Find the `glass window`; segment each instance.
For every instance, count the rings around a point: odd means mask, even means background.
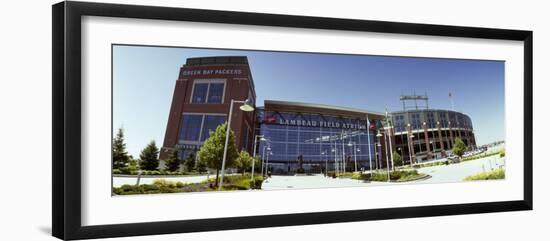
[[[448,122],[446,112],[439,112],[439,120],[441,127],[445,128],[448,127]]]
[[[209,88],[208,99],[208,103],[222,103],[223,94],[224,88],[224,83],[211,83]]]
[[[428,128],[434,128],[436,127],[436,123],[435,119],[434,112],[428,112],[427,115],[427,120]]]
[[[411,123],[413,131],[414,130],[416,130],[421,128],[420,114],[418,113],[413,113],[411,115],[412,123]]]
[[[189,141],[198,141],[199,139],[202,122],[202,115],[183,115],[182,121],[182,125],[180,131],[180,140]]]
[[[395,115],[393,119],[394,119],[394,125],[395,129],[397,132],[401,132],[406,130],[405,127],[404,115],[400,114],[396,115]]]
[[[218,126],[224,123],[225,119],[225,117],[224,116],[210,115],[206,115],[204,121],[204,125],[202,130],[201,141],[203,141],[207,139],[210,135],[210,133],[215,131]]]
[[[194,83],[192,98],[192,103],[222,103],[223,99],[224,89],[225,83],[221,82],[213,82],[211,83],[205,82]]]
[[[196,83],[194,86],[192,98],[192,103],[205,103],[206,101],[208,87],[208,83]]]

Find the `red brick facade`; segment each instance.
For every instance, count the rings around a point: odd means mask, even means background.
[[[255,102],[256,97],[251,72],[246,57],[207,57],[205,58],[198,58],[188,59],[186,64],[180,68],[179,78],[176,80],[164,141],[160,155],[161,160],[166,159],[170,150],[179,144],[180,139],[179,134],[182,127],[182,118],[184,113],[203,114],[220,114],[224,115],[227,122],[231,100],[235,100],[242,101],[249,98]],[[237,149],[246,149],[251,152],[254,127],[254,112],[244,112],[239,109],[236,102],[233,109],[231,124],[231,129],[235,132]],[[223,99],[222,103],[191,103],[194,88],[194,84],[198,81],[210,81],[208,80],[224,81],[225,83]]]

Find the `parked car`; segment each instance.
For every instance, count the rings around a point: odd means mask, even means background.
[[[453,155],[448,156],[447,159],[450,163],[455,163],[459,162],[460,158],[459,160],[459,157],[453,154]]]

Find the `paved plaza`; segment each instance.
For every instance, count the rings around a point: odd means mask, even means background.
[[[433,183],[460,182],[467,176],[473,175],[481,172],[504,166],[505,158],[501,158],[497,155],[492,156],[470,161],[463,162],[458,164],[447,165],[428,167],[418,169],[419,173],[429,174],[431,178],[422,180],[407,182],[408,183]],[[349,187],[357,187],[379,185],[394,185],[397,183],[379,182],[365,182],[348,178],[330,178],[320,174],[306,176],[273,176],[264,181],[262,189],[267,190],[293,189],[316,188]],[[142,177],[139,184],[152,184],[155,179],[164,179],[172,181],[180,181],[186,183],[198,183],[214,177],[216,175],[199,175],[195,176],[173,177]],[[137,181],[137,177],[134,176],[130,177],[113,177],[113,187],[119,187],[125,184],[135,185]]]

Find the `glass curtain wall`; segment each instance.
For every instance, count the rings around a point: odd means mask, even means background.
[[[259,115],[260,133],[269,141],[260,143],[257,154],[267,159],[269,154],[269,168],[275,173],[293,172],[300,167],[307,171],[319,171],[328,168],[327,170],[342,169],[345,164],[341,161],[345,159],[346,170],[353,171],[355,167],[355,161],[357,161],[358,170],[369,168],[369,157],[371,158],[374,166],[375,156],[374,144],[375,138],[373,130],[368,138],[365,120],[352,119],[316,114],[277,112],[267,111]],[[283,124],[287,120],[305,121],[311,123],[317,123],[313,126]],[[321,125],[320,123],[340,123],[341,127],[344,123],[353,128],[331,127]],[[266,151],[268,146],[272,151]]]

